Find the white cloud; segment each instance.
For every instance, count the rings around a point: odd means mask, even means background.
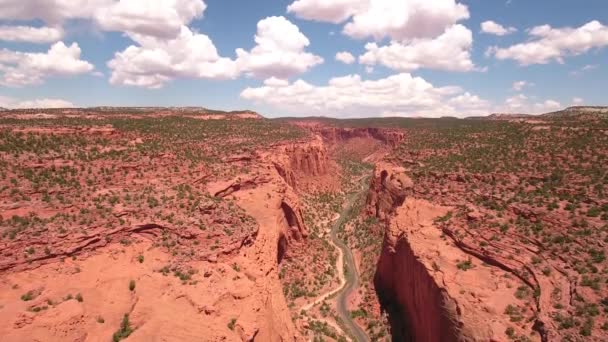
[[[316,85],[300,80],[290,83],[284,80],[272,79],[266,80],[263,86],[247,88],[241,92],[241,97],[259,104],[265,104],[280,110],[283,114],[308,116],[313,115],[321,115],[339,117],[383,117],[387,116],[430,117],[453,116],[459,117],[482,116],[497,113],[541,114],[562,109],[561,103],[552,99],[539,100],[521,93],[511,96],[502,103],[493,103],[476,95],[454,86],[437,87],[420,77],[415,77],[407,72],[373,80],[365,80],[362,76],[354,74],[330,79],[326,85]],[[583,101],[574,100],[575,104]]]
[[[343,22],[359,11],[365,9],[368,3],[368,0],[334,0],[330,1],[324,0],[297,0],[290,4],[287,8],[288,13],[292,13],[300,18],[309,20],[329,22],[336,24]]]
[[[388,37],[393,40],[402,41],[417,38],[428,38],[435,37],[443,32],[449,27],[461,20],[469,18],[469,12],[466,6],[458,3],[454,0],[403,0],[399,1],[393,0],[337,0],[333,1],[321,0],[296,0],[288,8],[288,12],[293,13],[301,18],[312,20],[336,23],[341,23],[352,17],[350,21],[344,26],[343,33],[353,38],[360,39],[371,37],[378,41]]]
[[[391,42],[390,45],[380,47],[375,43],[368,43],[365,47],[367,52],[358,58],[361,64],[372,65],[381,64],[395,70],[407,72],[423,68],[425,68],[454,71],[470,71],[476,69],[471,59],[470,51],[472,46],[473,40],[471,31],[461,25],[455,25],[448,29],[445,33],[434,39],[415,39],[408,43]]]
[[[493,21],[486,21],[482,23],[481,24],[481,32],[495,35],[500,36],[502,36],[510,34],[516,32],[517,30],[516,28],[512,27],[505,28],[505,27]]]
[[[596,65],[588,64],[579,69],[571,71],[569,74],[572,76],[580,76],[589,71],[597,69],[599,66],[600,65]]]
[[[517,95],[507,98],[508,99],[505,101],[506,107],[512,110],[523,110],[523,108],[528,106],[528,97],[522,94],[517,94]]]
[[[210,38],[203,34],[192,32],[187,26],[182,26],[180,34],[175,39],[165,39],[139,34],[128,34],[139,45],[133,45],[115,55],[108,65],[113,72],[109,82],[113,84],[154,88],[160,88],[166,83],[176,78],[233,79],[242,74],[261,78],[276,77],[282,79],[304,72],[323,61],[322,57],[303,51],[310,43],[297,27],[283,17],[270,17],[260,21],[255,39],[256,45],[251,51],[236,49],[237,60],[220,56]]]
[[[433,1],[423,0],[396,1],[392,0],[370,0],[365,10],[357,12],[353,17],[352,21],[346,24],[343,31],[348,36],[359,39],[371,37],[378,41],[388,36],[391,40],[402,41],[415,38],[428,38],[437,36],[459,21],[470,17],[466,6],[458,3],[454,0],[437,0]]]
[[[466,108],[470,110],[478,110],[483,113],[487,113],[488,108],[490,108],[490,102],[468,92],[462,94],[452,98],[447,102],[452,105],[456,108]]]
[[[436,117],[448,115],[462,116],[488,114],[487,102],[474,95],[464,92],[458,87],[436,87],[422,78],[403,73],[376,80],[364,80],[358,75],[351,75],[329,79],[327,86],[316,86],[302,80],[298,80],[292,83],[284,83],[266,82],[264,86],[253,88],[248,88],[242,91],[241,97],[255,102],[270,105],[296,115],[328,115],[340,117],[371,116],[431,116]]]
[[[58,28],[46,27],[15,26],[14,26],[2,25],[0,27],[0,40],[9,41],[20,42],[43,43],[50,43],[58,41],[63,37],[63,30]]]
[[[541,114],[553,111],[558,110],[563,106],[557,101],[550,99],[541,102],[537,102],[527,96],[523,94],[518,94],[513,96],[506,99],[504,106],[500,107],[493,111],[506,113],[529,114]]]
[[[173,38],[180,34],[182,26],[203,15],[206,6],[203,0],[26,0],[3,0],[0,6],[0,19],[11,20],[35,20],[39,19],[55,27],[60,27],[67,19],[94,19],[103,30],[143,34],[165,38]]]
[[[0,107],[12,109],[27,108],[70,108],[74,107],[74,104],[68,101],[61,99],[45,98],[41,99],[25,100],[19,100],[11,98],[0,96]]]
[[[534,86],[533,85],[535,84],[525,81],[517,81],[512,84],[512,88],[511,89],[518,92],[524,89],[524,87]]]
[[[335,57],[336,60],[341,62],[345,64],[352,64],[354,63],[356,59],[355,58],[351,53],[344,51],[342,52],[338,52]]]
[[[152,88],[160,88],[167,82],[177,77],[194,78],[223,79],[235,78],[238,74],[235,62],[227,58],[220,57],[212,41],[206,35],[194,33],[187,27],[182,26],[180,34],[174,39],[170,40],[134,34],[130,36],[140,45],[132,45],[121,52],[117,52],[112,60],[108,61],[108,67],[113,71],[109,82],[113,84],[145,87]]]
[[[25,1],[21,0],[3,0],[0,4],[0,19],[11,20],[31,20],[40,19],[47,23],[53,24],[60,24],[67,19],[82,18],[90,18],[100,8],[106,7],[114,2],[114,0],[29,0]]]
[[[181,27],[187,24],[194,19],[202,16],[206,6],[202,0],[121,0],[114,3],[110,6],[100,8],[95,13],[95,18],[101,28],[107,31],[118,31],[134,33],[168,39],[176,38],[181,32]]]
[[[262,78],[272,77],[287,78],[305,72],[316,65],[323,63],[323,58],[304,51],[310,42],[306,36],[300,32],[299,28],[283,17],[268,17],[258,22],[255,38],[256,45],[250,52],[243,49],[236,49],[237,58],[236,62],[239,70],[251,76]]]
[[[572,103],[576,105],[580,105],[584,103],[584,99],[579,97],[575,97],[572,99]]]
[[[289,81],[284,79],[280,79],[273,77],[270,78],[265,80],[264,83],[266,86],[273,87],[284,87],[289,85]]]
[[[552,100],[547,100],[543,102],[535,105],[538,110],[547,111],[557,110],[561,108],[562,106],[558,101]]]
[[[585,65],[582,69],[582,71],[588,71],[596,69],[599,66],[597,65]]]
[[[578,55],[585,53],[594,48],[599,48],[608,46],[608,27],[603,25],[597,21],[592,21],[578,28],[569,28],[569,27],[557,29],[548,25],[538,26],[530,30],[529,33],[533,40],[523,43],[518,44],[505,48],[500,48],[495,46],[488,49],[487,55],[492,55],[501,60],[512,59],[516,61],[521,65],[540,64],[546,64],[552,61],[556,61],[560,63],[564,63],[564,57]]]
[[[63,42],[57,42],[51,46],[47,53],[31,53],[17,52],[5,49],[0,50],[0,83],[7,86],[20,86],[43,83],[46,78],[54,76],[64,76],[81,74],[90,72],[94,69],[93,65],[86,61],[80,59],[81,50],[76,42],[67,47]]]

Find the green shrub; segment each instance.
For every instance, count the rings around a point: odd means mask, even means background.
[[[466,261],[462,261],[457,264],[457,268],[461,270],[466,271],[474,267],[470,258],[469,257]]]
[[[121,340],[126,338],[132,334],[133,330],[130,324],[129,318],[129,314],[125,314],[121,323],[121,325],[119,329],[113,335],[113,342],[117,342]]]
[[[29,301],[35,298],[36,296],[34,292],[35,291],[28,291],[28,292],[21,296],[21,300],[25,301]]]
[[[230,330],[234,330],[235,326],[237,320],[234,318],[232,318],[228,324],[229,325],[227,325]]]

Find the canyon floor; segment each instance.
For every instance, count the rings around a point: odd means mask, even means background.
[[[608,119],[604,112],[579,107],[535,117],[497,115],[486,118],[454,119],[266,119],[251,111],[223,112],[197,108],[103,108],[81,109],[16,110],[0,112],[0,335],[3,341],[583,341],[608,341],[608,188]]]

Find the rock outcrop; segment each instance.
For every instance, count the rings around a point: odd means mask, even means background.
[[[334,143],[355,138],[372,138],[379,141],[392,148],[397,147],[402,140],[404,139],[405,135],[402,131],[384,128],[350,128],[328,127],[316,127],[311,130],[320,135],[329,142]]]
[[[298,188],[298,182],[306,182],[307,179],[320,177],[326,175],[330,167],[330,163],[326,146],[321,138],[315,136],[312,140],[294,143],[277,145],[274,148],[271,159],[275,169],[288,185],[294,188]]]
[[[394,340],[429,341],[492,341],[506,339],[505,332],[509,327],[515,333],[529,336],[535,322],[527,322],[524,327],[513,327],[506,312],[511,305],[519,302],[512,288],[526,288],[526,284],[516,277],[507,269],[497,266],[455,243],[440,224],[450,218],[453,208],[434,204],[426,200],[417,199],[411,183],[401,168],[386,164],[378,164],[368,198],[368,213],[377,217],[385,223],[385,234],[382,251],[378,264],[374,282],[382,304],[389,313]],[[532,334],[531,340],[542,340],[542,334]]]
[[[383,221],[386,221],[396,208],[403,204],[407,193],[412,185],[412,181],[405,173],[404,168],[381,162],[379,162],[375,168],[373,177],[370,184],[370,190],[366,201],[367,215],[374,216]]]

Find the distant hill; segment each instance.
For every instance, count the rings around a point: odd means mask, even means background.
[[[10,109],[0,108],[0,111],[6,112],[10,115],[37,115],[42,113],[56,115],[150,115],[152,116],[181,115],[199,118],[248,118],[261,119],[264,117],[257,112],[250,110],[226,111],[210,109],[203,107],[126,107],[98,106],[100,107],[76,108],[40,108],[18,109]]]
[[[498,121],[505,120],[505,121],[510,120],[514,120],[529,119],[535,116],[530,114],[510,113],[493,113],[493,114],[486,116],[475,116],[467,117],[464,119],[471,120],[494,120]]]
[[[488,119],[499,120],[523,119],[526,119],[531,117],[534,116],[530,114],[512,113],[514,114],[504,113],[495,113],[493,114],[492,114],[487,117]]]
[[[485,120],[531,120],[529,119],[554,120],[562,119],[571,120],[590,120],[608,118],[608,106],[572,106],[558,111],[537,115],[521,113],[496,113],[486,116],[467,117],[466,119]]]
[[[604,106],[573,106],[559,111],[547,113],[542,115],[542,117],[552,119],[582,119],[587,118],[608,117],[608,107]]]

